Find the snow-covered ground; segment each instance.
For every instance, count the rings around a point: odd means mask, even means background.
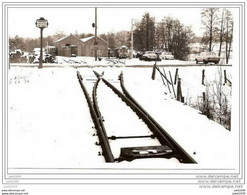
[[[209,168],[234,168],[238,163],[238,145],[236,131],[229,131],[220,125],[208,119],[198,111],[189,106],[175,100],[172,93],[163,84],[157,71],[155,80],[151,80],[152,68],[137,67],[133,68],[127,66],[137,65],[134,60],[116,64],[106,61],[94,62],[92,58],[83,60],[86,67],[76,67],[75,63],[70,64],[66,58],[67,63],[57,63],[59,67],[52,67],[40,69],[36,67],[11,66],[8,75],[8,130],[9,168],[23,168],[27,167],[36,168],[76,168],[100,166],[105,166],[104,159],[100,154],[101,148],[94,143],[99,141],[95,135],[95,130],[84,95],[76,77],[76,71],[80,71],[90,95],[95,79],[93,71],[104,72],[104,77],[120,89],[117,78],[122,71],[126,87],[133,96],[190,155],[199,163],[192,167]],[[130,122],[134,116],[131,110],[126,110],[122,113],[113,113],[113,110],[106,107],[107,103],[118,109],[125,106],[117,96],[113,96],[113,92],[102,83],[99,83],[98,99],[102,114],[105,119],[106,128],[112,128],[115,134],[118,129],[118,122],[113,123],[108,122],[120,115],[127,116],[120,129],[125,129],[127,135],[133,135],[133,127],[143,129],[143,135],[148,133],[145,125],[137,121]],[[178,73],[182,81],[183,97],[187,98],[196,99],[206,87],[201,84],[201,71],[205,68],[206,80],[210,81],[215,80],[218,70],[216,66],[207,66],[185,67],[165,67],[166,74],[170,71],[174,79],[175,68],[179,68]],[[112,166],[123,166],[156,168],[189,166],[178,163],[175,159],[140,159],[130,162],[120,162]],[[111,144],[129,145],[125,139],[118,142],[112,140]],[[231,67],[223,67],[226,71],[229,79],[231,80]],[[105,66],[88,68],[91,62],[96,65],[101,63]],[[142,66],[151,65],[155,62],[143,62]],[[117,157],[119,151],[113,151]],[[145,144],[145,139],[139,144]]]

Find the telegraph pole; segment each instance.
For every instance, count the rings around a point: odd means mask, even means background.
[[[95,7],[95,39],[94,43],[95,55],[95,61],[97,61],[97,48],[98,50],[97,46],[98,48],[97,35],[97,7]]]
[[[130,59],[134,58],[133,57],[133,18],[131,21],[131,47],[130,50],[131,48]]]

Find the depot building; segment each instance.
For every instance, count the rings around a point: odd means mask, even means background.
[[[81,39],[71,34],[69,35],[64,37],[60,39],[53,42],[52,44],[56,49],[56,55],[59,56],[65,56],[69,57],[74,55],[79,56],[94,56],[95,54],[95,36],[93,36]],[[106,57],[107,55],[107,41],[106,41],[101,38],[97,36],[96,38],[97,56],[100,57]]]

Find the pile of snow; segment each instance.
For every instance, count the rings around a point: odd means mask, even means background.
[[[8,146],[9,152],[9,167],[17,167],[44,168],[79,167],[90,164],[104,163],[104,158],[97,155],[100,148],[94,144],[98,140],[96,136],[92,136],[94,132],[93,125],[85,98],[78,84],[75,70],[71,68],[58,69],[56,68],[43,69],[29,68],[13,68],[9,71],[8,108],[8,132],[9,142]]]
[[[219,168],[231,166],[234,167],[237,156],[238,145],[236,141],[236,132],[234,133],[230,132],[220,125],[206,118],[206,116],[202,115],[196,110],[182,103],[170,98],[168,94],[164,93],[164,87],[158,79],[154,81],[150,79],[153,70],[145,71],[142,69],[124,69],[123,72],[125,79],[125,84],[128,90],[133,96],[161,125],[199,164],[199,166],[216,166]]]

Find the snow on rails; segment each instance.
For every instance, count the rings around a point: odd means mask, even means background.
[[[101,75],[94,71],[95,75],[97,76],[97,80],[93,88],[92,99],[91,99],[83,82],[83,79],[78,70],[77,75],[78,80],[86,98],[89,108],[99,139],[99,143],[102,149],[102,153],[104,157],[106,162],[113,162],[130,161],[141,158],[175,158],[181,163],[196,163],[196,161],[174,140],[140,105],[128,92],[124,85],[123,74],[120,74],[119,78],[121,87],[123,93],[108,81],[103,78],[103,74]],[[117,136],[113,135],[108,137],[107,130],[104,124],[103,118],[100,111],[97,99],[97,88],[100,81],[101,81],[115,93],[121,100],[127,104],[146,125],[152,133],[149,135],[137,135]],[[113,154],[111,145],[108,140],[114,141],[120,139],[141,139],[143,138],[157,139],[159,144],[159,145],[132,146],[130,147],[119,147],[120,155],[117,157]]]

